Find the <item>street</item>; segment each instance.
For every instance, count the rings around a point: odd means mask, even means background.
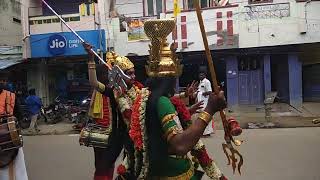
[[[215,135],[210,138],[203,139],[210,153],[215,159],[223,172],[229,179],[240,180],[299,180],[303,179],[310,180],[320,180],[319,164],[320,160],[319,152],[320,146],[320,128],[292,128],[290,129],[271,129],[245,130],[241,138],[245,141],[240,150],[244,157],[244,165],[242,169],[242,176],[232,174],[232,168],[226,165],[226,159],[223,153],[221,146],[223,131],[217,131]],[[78,135],[57,135],[55,136],[34,136],[24,137],[25,146],[24,147],[26,162],[30,180],[88,180],[92,179],[94,169],[93,164],[93,154],[91,148],[78,146]]]

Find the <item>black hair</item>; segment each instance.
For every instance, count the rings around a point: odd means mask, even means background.
[[[158,117],[158,113],[157,108],[158,101],[161,96],[166,96],[168,97],[174,93],[174,86],[176,79],[172,77],[164,77],[162,78],[151,78],[147,80],[146,85],[151,91],[151,94],[148,100],[146,110],[146,124],[148,140],[148,155],[150,163],[149,169],[151,176],[157,176],[159,172],[163,171],[164,167],[162,166],[167,163],[168,151],[168,145],[166,140],[162,138],[162,134],[161,121]]]
[[[205,69],[200,69],[199,72],[199,74],[204,73],[202,74],[207,75],[207,70]]]
[[[28,91],[29,95],[36,95],[35,90],[33,87],[32,89],[31,89]]]

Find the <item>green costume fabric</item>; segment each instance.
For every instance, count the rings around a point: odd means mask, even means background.
[[[157,105],[158,118],[161,120],[163,135],[163,139],[164,137],[167,141],[168,132],[170,134],[173,129],[175,129],[179,126],[175,120],[174,118],[177,118],[175,108],[168,97],[163,96],[159,98]],[[165,179],[185,179],[185,176],[180,176],[190,171],[191,168],[192,172],[193,172],[193,167],[191,160],[187,157],[174,157],[168,156],[167,164],[163,164],[164,170],[161,172],[156,173],[160,175],[160,179],[164,178]],[[194,176],[194,173],[191,173],[191,178],[188,179],[194,180],[198,179]]]

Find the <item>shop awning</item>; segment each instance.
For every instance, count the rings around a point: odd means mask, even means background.
[[[19,57],[14,57],[0,58],[0,70],[2,70],[14,65],[20,63],[24,62],[23,61],[21,56],[17,56]]]

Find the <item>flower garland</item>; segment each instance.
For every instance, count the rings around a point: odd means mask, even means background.
[[[138,178],[139,179],[146,179],[147,175],[148,175],[149,165],[149,160],[147,154],[147,149],[148,143],[147,145],[148,139],[146,135],[147,135],[147,131],[145,127],[145,123],[146,115],[145,116],[147,102],[149,97],[151,93],[148,89],[143,89],[141,92],[142,100],[140,108],[141,117],[140,122],[141,128],[143,132],[142,135],[143,145],[143,149],[142,154],[143,160],[141,172]]]
[[[120,164],[117,168],[117,174],[121,176],[124,176],[127,171],[126,167],[124,165]]]
[[[130,137],[133,141],[135,148],[135,161],[137,166],[134,168],[139,171],[140,162],[141,164],[141,169],[140,173],[137,173],[138,177],[138,179],[143,179],[147,176],[148,170],[148,159],[146,150],[147,148],[147,141],[145,123],[145,118],[146,120],[145,114],[147,101],[150,94],[150,91],[147,89],[142,89],[140,94],[138,94],[137,98],[133,105],[132,110],[131,122],[130,126],[129,135]],[[139,160],[141,156],[140,155],[142,154],[142,162],[140,161]]]
[[[142,136],[140,124],[140,112],[139,110],[142,103],[141,104],[142,96],[139,94],[137,97],[136,101],[133,106],[132,109],[131,121],[129,133],[130,138],[133,140],[135,148],[139,150],[142,150],[143,146]]]
[[[215,163],[209,156],[205,147],[205,146],[200,139],[198,142],[191,152],[192,155],[196,158],[196,162],[199,163],[202,168],[209,177],[216,180],[227,180],[227,178],[223,176],[220,170]],[[191,123],[191,114],[182,100],[174,96],[170,98],[171,102],[175,107],[178,114],[182,119],[182,120],[186,122],[190,125]]]
[[[227,179],[222,173],[216,164],[213,159],[210,158],[205,147],[205,146],[201,140],[199,140],[195,147],[191,151],[191,155],[195,157],[202,168],[205,171],[206,175],[212,179],[217,180],[227,180]]]
[[[171,103],[175,106],[176,110],[184,122],[185,121],[191,121],[191,115],[189,111],[186,106],[182,100],[174,96],[170,98]]]

